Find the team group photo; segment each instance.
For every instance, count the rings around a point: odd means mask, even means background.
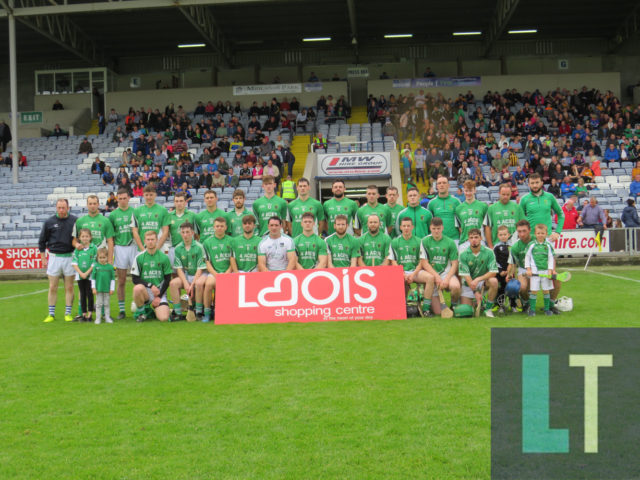
[[[3,333],[0,337],[0,480],[315,480],[515,480],[624,480],[640,478],[637,354],[640,238],[640,10],[637,0],[610,2],[524,2],[501,0],[448,2],[318,0],[0,0],[0,162],[0,305]]]

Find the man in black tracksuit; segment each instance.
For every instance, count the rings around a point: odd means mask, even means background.
[[[39,248],[41,255],[43,268],[46,268],[49,281],[49,287],[48,300],[49,312],[44,322],[48,323],[55,320],[55,309],[57,298],[57,292],[60,276],[64,277],[65,293],[65,321],[74,321],[71,312],[74,296],[74,287],[75,271],[72,265],[72,255],[75,248],[75,240],[73,236],[73,231],[76,220],[75,216],[69,215],[69,207],[67,199],[58,199],[56,207],[57,214],[44,221],[39,240]],[[50,253],[47,258],[47,249]]]

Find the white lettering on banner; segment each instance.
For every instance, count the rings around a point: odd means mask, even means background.
[[[234,86],[233,91],[234,96],[246,95],[267,94],[292,93],[302,93],[302,86],[299,82],[293,84],[280,84],[256,85]]]
[[[359,267],[267,272],[220,274],[215,295],[226,300],[216,306],[216,324],[236,324],[359,320],[394,320],[406,318],[405,299],[402,266],[380,266],[376,267]]]
[[[260,305],[267,307],[290,306],[296,304],[298,299],[298,287],[297,278],[293,275],[289,273],[284,273],[276,277],[274,287],[266,287],[260,291],[257,298]],[[285,279],[289,280],[291,291],[291,295],[288,300],[274,301],[266,300],[265,295],[282,293],[282,283]]]
[[[591,229],[578,229],[576,230],[567,230],[563,231],[558,239],[553,244],[554,249],[556,254],[576,254],[602,251],[603,252],[610,252],[610,232],[606,231],[602,235],[600,249],[595,241],[595,232]]]
[[[297,277],[291,273],[283,272],[276,277],[273,286],[262,288],[256,295],[256,301],[248,301],[247,296],[246,275],[238,275],[239,308],[274,307],[283,307],[292,306],[298,303],[299,294],[308,302],[315,305],[326,305],[336,301],[342,290],[344,303],[352,303],[348,269],[342,269],[342,280],[330,272],[319,270],[312,273],[305,278],[299,286]],[[354,283],[370,294],[365,296],[355,293],[353,299],[362,304],[372,303],[376,300],[378,292],[375,286],[362,279],[363,276],[374,277],[375,273],[367,268],[356,272],[353,278]],[[331,287],[326,297],[322,298],[315,298],[310,291],[310,287],[313,281],[320,278],[324,278],[330,281]],[[281,298],[277,300],[268,300],[267,295],[288,295],[288,298]],[[290,288],[290,294],[283,287],[283,281],[288,281]]]
[[[370,270],[360,270],[355,274],[354,282],[359,286],[367,290],[372,294],[368,297],[363,297],[358,294],[354,294],[354,298],[361,303],[370,303],[374,301],[377,297],[377,290],[374,286],[363,281],[359,278],[363,275],[367,275],[374,278],[374,273]]]
[[[340,290],[340,282],[333,274],[321,271],[318,271],[311,274],[304,279],[301,286],[301,291],[304,297],[310,301],[318,305],[325,305],[331,303],[338,297]],[[309,285],[313,279],[319,277],[324,277],[329,279],[332,284],[333,288],[330,295],[324,299],[318,299],[312,296],[312,295],[309,291]],[[345,280],[348,285],[348,277],[344,277]],[[348,303],[347,298],[344,302]]]
[[[38,248],[34,247],[21,247],[15,248],[0,249],[0,269],[7,270],[20,270],[39,269],[43,268],[41,256]]]
[[[370,153],[366,154],[362,153],[348,154],[322,154],[318,155],[319,176],[343,176],[382,175],[391,173],[391,161],[389,152],[381,152],[379,153]]]

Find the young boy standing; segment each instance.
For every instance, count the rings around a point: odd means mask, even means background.
[[[530,279],[529,316],[535,316],[536,300],[538,290],[542,289],[544,297],[544,307],[545,315],[549,316],[553,314],[551,307],[550,293],[554,288],[552,280],[549,278],[539,276],[539,274],[555,274],[555,264],[554,251],[552,246],[547,240],[547,224],[537,224],[534,231],[535,235],[535,239],[530,245],[527,251],[525,259],[525,266],[527,270],[527,274]]]
[[[498,273],[497,277],[498,281],[498,300],[502,294],[504,300],[505,289],[507,281],[506,280],[508,273],[510,249],[509,241],[510,237],[509,230],[506,225],[500,225],[497,232],[498,240],[493,249],[498,269]],[[498,313],[501,314],[505,313],[504,302],[500,304],[498,309]]]

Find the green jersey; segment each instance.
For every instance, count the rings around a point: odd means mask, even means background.
[[[401,234],[396,231],[395,225],[396,227],[396,222],[398,215],[401,211],[405,209],[406,208],[402,205],[396,203],[394,206],[386,205],[389,207],[391,214],[391,223],[394,227],[391,232],[390,237],[394,238],[400,235]]]
[[[380,220],[380,230],[388,233],[388,227],[393,227],[391,212],[387,205],[379,203],[374,207],[372,207],[367,203],[358,209],[356,215],[356,227],[366,231],[368,218],[372,214],[377,214]]]
[[[166,275],[172,274],[172,267],[168,256],[157,249],[153,255],[146,250],[142,250],[136,257],[131,269],[131,275],[139,276],[141,280],[151,284],[159,288],[162,284]]]
[[[428,209],[434,217],[439,217],[442,219],[444,227],[443,232],[444,235],[454,240],[459,239],[459,232],[456,226],[455,215],[456,208],[462,203],[455,197],[449,195],[443,199],[439,196],[434,197],[428,204]]]
[[[526,243],[519,239],[512,245],[510,249],[509,264],[515,265],[519,268],[525,268],[525,257],[529,247],[533,240],[531,239]]]
[[[465,201],[456,207],[455,214],[456,226],[461,229],[460,236],[460,243],[466,242],[468,239],[468,231],[474,228],[480,229],[482,235],[482,226],[489,206],[484,202],[475,200],[471,203]]]
[[[92,266],[96,258],[97,253],[97,249],[95,245],[91,244],[88,247],[81,250],[78,249],[74,250],[72,257],[72,265],[77,265],[80,270],[84,273]],[[114,268],[110,265],[112,269]]]
[[[392,239],[389,251],[389,259],[396,262],[403,267],[405,272],[413,272],[420,262],[421,239],[413,235],[408,240],[401,236]]]
[[[193,240],[188,249],[184,242],[179,243],[175,248],[174,256],[175,256],[173,268],[179,269],[177,268],[183,269],[186,274],[193,276],[197,273],[197,270],[206,270],[206,266],[204,248],[200,242]]]
[[[552,231],[552,211],[557,214],[557,223],[556,232],[561,233],[564,223],[564,214],[555,197],[550,193],[543,191],[539,195],[535,195],[531,192],[522,197],[520,204],[525,215],[530,224],[532,232],[537,224],[546,224],[549,235]]]
[[[168,213],[167,219],[167,223],[169,226],[171,244],[174,248],[183,241],[180,232],[180,228],[183,223],[188,222],[195,226],[195,220],[196,214],[188,210],[185,210],[182,215],[178,216],[175,210]]]
[[[133,207],[129,207],[125,210],[118,208],[110,213],[108,217],[112,225],[114,232],[114,244],[120,246],[127,246],[133,244],[133,236],[131,232],[132,219],[134,211]]]
[[[511,243],[513,244],[517,238],[515,236],[517,222],[525,218],[521,207],[513,201],[509,201],[506,205],[499,202],[494,203],[489,207],[483,224],[492,228],[492,243],[494,244],[498,242],[497,232],[498,228],[503,225],[508,228],[511,239]]]
[[[106,293],[115,290],[115,272],[113,266],[107,263],[103,264],[95,262],[91,275],[92,288],[95,288],[98,293]]]
[[[205,251],[205,257],[208,262],[210,262],[214,270],[218,273],[223,273],[227,271],[230,266],[231,248],[232,238],[226,235],[220,239],[214,235],[203,242],[203,246]]]
[[[327,255],[327,244],[316,233],[309,236],[300,233],[294,240],[295,247],[298,258],[298,261],[304,269],[311,269],[316,267],[319,259],[319,255]]]
[[[351,259],[360,257],[359,243],[357,239],[348,233],[341,238],[335,233],[326,238],[327,251],[333,267],[351,267]]]
[[[257,258],[258,246],[262,239],[259,236],[253,235],[248,239],[243,235],[234,237],[231,245],[232,250],[232,254],[235,259],[239,272],[252,272],[257,270]]]
[[[141,241],[144,246],[144,236],[147,231],[155,231],[160,236],[163,227],[168,225],[168,213],[166,209],[158,204],[155,204],[151,207],[141,205],[134,210],[133,217],[133,226],[138,228],[138,233]]]
[[[458,261],[458,250],[454,241],[448,237],[443,235],[440,240],[435,240],[431,234],[422,239],[420,258],[428,260],[429,263],[437,273],[441,274],[449,269],[452,261]]]
[[[78,232],[82,229],[90,229],[92,237],[91,243],[98,248],[107,247],[107,239],[113,238],[115,234],[112,223],[110,222],[108,218],[99,213],[94,216],[86,215],[77,219],[73,231],[73,237],[78,238]]]
[[[302,229],[301,222],[303,214],[308,212],[313,214],[316,221],[316,227],[317,227],[317,222],[324,220],[325,216],[324,210],[322,204],[316,199],[310,197],[304,201],[299,198],[288,204],[288,219],[292,225],[292,236],[295,238],[302,234]],[[317,233],[317,228],[313,230]]]
[[[270,198],[263,196],[254,201],[252,208],[255,217],[256,217],[258,228],[258,235],[262,236],[268,233],[268,224],[270,217],[277,216],[284,221],[287,217],[287,201],[276,195],[275,195]]]
[[[359,238],[361,258],[366,266],[377,266],[381,265],[388,255],[391,239],[387,234],[380,230],[375,236],[368,232],[367,232]]]
[[[461,253],[459,259],[459,275],[462,277],[469,275],[473,280],[490,272],[498,274],[498,269],[493,250],[481,244],[480,251],[475,255],[470,247]]]
[[[204,244],[207,239],[214,236],[214,222],[216,218],[222,217],[228,222],[227,214],[222,210],[217,208],[212,212],[205,210],[201,211],[195,216],[196,228],[200,242]],[[227,225],[227,231],[228,229],[228,223]]]
[[[358,210],[358,204],[350,198],[344,197],[340,200],[338,200],[334,197],[324,202],[323,206],[328,226],[328,234],[332,235],[335,231],[334,226],[335,217],[339,215],[346,215],[348,219],[347,224],[347,228],[351,227]]]
[[[533,274],[546,270],[552,270],[554,267],[554,251],[552,246],[549,242],[545,241],[541,243],[534,239],[529,245],[525,257],[525,268],[531,268]]]
[[[400,223],[403,218],[410,218],[413,222],[414,228],[413,235],[421,239],[428,235],[430,230],[430,224],[433,217],[432,212],[419,205],[415,207],[410,206],[403,209],[397,216],[395,226],[395,232],[399,237],[401,234]]]
[[[253,215],[253,213],[245,208],[239,213],[234,209],[226,213],[227,217],[227,232],[233,237],[242,236],[244,232],[242,222],[243,218],[247,215]]]

